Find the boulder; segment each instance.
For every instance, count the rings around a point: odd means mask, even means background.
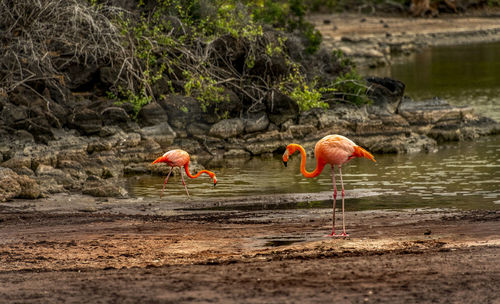
[[[76,129],[83,134],[86,135],[98,134],[102,127],[102,120],[100,115],[96,111],[86,108],[77,111],[71,115],[68,123],[71,127]]]
[[[294,119],[298,116],[299,108],[297,102],[288,96],[276,90],[272,90],[266,97],[265,102],[270,121],[275,124],[279,126],[284,122],[290,119]]]
[[[154,102],[146,105],[142,107],[137,116],[141,124],[146,126],[150,126],[163,123],[168,121],[168,116],[165,110],[158,103]]]
[[[389,113],[395,113],[404,95],[405,85],[403,82],[389,78],[385,77],[384,78],[378,77],[367,77],[366,80],[368,84],[367,96],[374,101],[372,107],[377,107]]]
[[[204,135],[208,134],[210,129],[210,125],[204,123],[198,122],[194,122],[187,125],[187,133],[192,136],[200,135]]]
[[[429,152],[433,152],[437,151],[437,145],[436,141],[422,134],[410,133],[408,134],[386,135],[364,136],[360,137],[354,136],[351,138],[358,144],[373,153],[406,153]]]
[[[107,126],[108,125],[117,125],[121,124],[126,123],[131,120],[127,112],[123,108],[119,107],[111,106],[113,107],[108,107],[101,111],[100,116],[101,114],[103,125]]]
[[[24,175],[19,175],[19,176],[17,180],[21,188],[21,190],[17,198],[35,199],[41,196],[41,192],[39,184],[32,178],[28,176]]]
[[[264,112],[261,112],[257,113],[249,113],[246,119],[244,119],[245,131],[245,133],[249,133],[262,131],[267,129],[269,125],[270,122],[268,117],[266,113]]]
[[[187,96],[173,95],[169,95],[164,98],[158,101],[161,107],[165,110],[168,115],[169,119],[169,124],[173,127],[177,129],[186,129],[186,127],[189,123],[200,121],[203,112],[198,101],[192,97]]]
[[[128,196],[128,192],[122,187],[118,185],[116,180],[102,180],[98,178],[93,177],[88,179],[83,186],[82,193],[96,197],[119,197],[123,198]]]
[[[2,112],[0,113],[0,117],[4,122],[7,126],[11,126],[15,124],[28,118],[27,109],[27,107],[22,105],[21,106],[17,106],[11,103],[8,103],[3,106]]]
[[[67,189],[75,188],[75,182],[73,178],[67,173],[59,169],[54,168],[51,166],[40,164],[35,172],[38,180],[43,179],[49,179],[53,180],[56,184],[61,185]]]
[[[19,196],[21,192],[22,188],[18,182],[19,176],[12,170],[8,168],[0,167],[0,202],[4,202]]]
[[[238,118],[228,119],[222,120],[215,124],[210,128],[209,135],[225,139],[226,138],[235,137],[243,133],[244,129],[244,124],[243,120]]]
[[[147,138],[150,138],[157,142],[161,146],[159,147],[165,148],[172,144],[177,135],[176,133],[170,126],[167,122],[162,122],[162,123],[155,125],[142,128],[140,131],[143,136]]]

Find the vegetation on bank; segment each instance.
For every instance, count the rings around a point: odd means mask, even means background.
[[[320,50],[321,36],[310,23],[305,21],[306,7],[305,0],[276,1],[220,0],[149,0],[127,1],[133,3],[132,10],[108,5],[108,1],[92,0],[85,1],[71,0],[10,1],[0,0],[0,28],[5,34],[2,40],[5,46],[0,51],[0,77],[4,93],[10,93],[21,87],[27,88],[43,98],[46,89],[63,100],[75,92],[91,90],[98,96],[132,103],[136,114],[143,105],[173,93],[191,96],[198,100],[203,111],[214,113],[221,119],[239,114],[228,110],[225,104],[231,103],[230,92],[236,94],[247,109],[254,108],[276,91],[286,94],[297,102],[301,111],[316,107],[327,107],[338,101],[362,104],[369,101],[365,96],[366,88],[362,79],[356,74],[353,64],[339,52]],[[86,73],[94,73],[94,80],[86,83],[78,83],[78,77]]]

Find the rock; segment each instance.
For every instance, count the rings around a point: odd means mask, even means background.
[[[113,106],[114,107],[108,107],[101,111],[102,122],[104,126],[113,125],[118,125],[126,123],[131,120],[130,119],[130,118],[126,111],[122,108]]]
[[[27,107],[25,106],[17,106],[11,103],[7,103],[3,108],[1,113],[0,114],[0,118],[4,121],[6,125],[10,126],[17,122],[24,120],[28,118],[27,111]]]
[[[10,200],[18,196],[21,192],[22,188],[18,182],[19,176],[15,172],[8,168],[0,167],[0,201],[3,202]]]
[[[253,133],[250,138],[246,138],[245,149],[253,155],[259,155],[265,153],[271,153],[285,148],[289,141],[293,139],[291,133],[281,133],[277,131],[270,131],[262,133],[253,135]]]
[[[414,101],[408,98],[404,98],[396,111],[402,116],[412,125],[432,124],[440,121],[443,117],[448,116],[448,120],[452,115],[456,120],[460,119],[460,108],[452,108],[446,101],[437,98],[423,101]]]
[[[161,148],[165,149],[172,144],[177,135],[176,133],[170,126],[167,122],[164,122],[159,124],[142,128],[140,131],[143,136],[147,138],[151,138],[159,144]]]
[[[171,147],[168,148],[169,150],[174,149],[181,149],[186,151],[192,155],[197,154],[203,151],[202,147],[198,141],[192,138],[178,138],[174,140],[174,142]]]
[[[250,157],[250,153],[248,151],[241,149],[229,149],[228,151],[224,152],[224,158],[246,158]]]
[[[31,118],[16,122],[12,127],[19,129],[23,129],[31,133],[38,142],[46,143],[53,138],[53,133],[52,135],[51,127],[47,120],[45,116],[39,116]]]
[[[20,152],[16,152],[16,154],[12,157],[6,161],[1,164],[2,167],[10,168],[11,169],[25,167],[30,168],[32,167],[31,158],[32,157],[27,156]]]
[[[76,129],[85,135],[90,135],[99,133],[102,127],[102,120],[99,114],[95,111],[85,108],[71,115],[68,124],[72,127]]]
[[[257,113],[249,113],[247,118],[244,120],[245,128],[245,132],[248,133],[257,132],[265,130],[268,128],[270,122],[268,117],[266,113],[264,112],[261,112]]]
[[[221,98],[216,102],[211,102],[207,105],[206,112],[202,113],[202,120],[206,122],[211,124],[215,123],[219,121],[221,116],[235,117],[239,115],[243,108],[243,102],[234,91],[226,88],[221,94],[222,98]]]
[[[273,123],[279,126],[284,122],[290,119],[294,120],[298,116],[299,110],[298,104],[292,99],[288,96],[283,94],[279,91],[273,90],[266,97],[265,102],[269,119]]]
[[[62,186],[67,189],[75,188],[75,182],[71,176],[67,173],[59,169],[54,168],[51,166],[40,164],[35,172],[38,180],[45,179],[52,179],[57,184]]]
[[[87,153],[91,154],[95,152],[108,151],[112,150],[117,144],[118,140],[117,138],[105,139],[98,138],[94,141],[89,143],[87,147]]]
[[[199,103],[196,99],[188,96],[173,95],[169,95],[162,99],[158,101],[158,102],[163,109],[167,112],[169,119],[169,124],[173,127],[177,129],[186,129],[187,124],[200,121],[203,113]]]
[[[371,115],[368,120],[355,123],[355,131],[356,135],[366,136],[381,135],[389,136],[399,134],[409,134],[411,131],[409,124],[402,116],[398,115],[380,115],[382,116]]]
[[[96,197],[128,197],[128,192],[124,188],[116,184],[117,182],[116,180],[112,181],[108,181],[97,179],[97,181],[93,178],[86,181],[83,186],[82,193]]]
[[[408,134],[388,135],[365,136],[361,137],[355,136],[351,138],[358,144],[373,153],[406,153],[429,152],[433,152],[437,151],[437,145],[436,141],[424,135],[413,133]]]
[[[41,193],[40,187],[38,183],[33,179],[28,176],[24,175],[20,175],[17,180],[21,188],[21,190],[17,197],[21,198],[30,199],[35,199],[39,197],[40,197]]]
[[[141,141],[139,145],[120,148],[117,152],[117,159],[121,161],[121,163],[125,165],[131,162],[138,162],[151,161],[161,155],[165,152],[156,141],[150,138],[146,138]]]
[[[168,117],[166,111],[157,103],[153,102],[146,105],[142,107],[137,116],[140,122],[146,126],[150,126],[160,124],[168,121]]]
[[[203,123],[198,122],[194,122],[187,125],[187,133],[192,136],[208,134],[210,129],[210,125]]]
[[[367,92],[368,97],[373,100],[373,107],[376,107],[386,111],[391,114],[395,113],[404,95],[405,85],[403,82],[386,77],[382,78],[378,77],[367,77],[366,79],[369,88]]]
[[[244,124],[242,120],[243,119],[236,118],[232,119],[227,119],[223,120],[211,126],[209,133],[210,135],[221,138],[228,138],[237,136],[243,133],[244,129]]]
[[[293,125],[289,127],[289,130],[294,138],[296,139],[300,139],[305,137],[307,135],[316,131],[317,130],[316,127],[315,127],[311,125]]]

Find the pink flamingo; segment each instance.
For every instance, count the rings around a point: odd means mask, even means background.
[[[342,210],[343,232],[340,236],[348,236],[345,229],[344,202],[345,193],[343,184],[341,166],[356,157],[363,157],[375,161],[373,155],[344,136],[338,135],[328,135],[317,142],[315,146],[315,155],[317,162],[316,168],[312,172],[308,172],[305,168],[306,158],[306,153],[303,147],[297,144],[289,144],[286,148],[286,150],[283,155],[283,160],[285,167],[289,157],[299,149],[301,156],[301,163],[300,168],[301,172],[305,177],[310,178],[318,176],[322,171],[326,164],[330,164],[332,171],[332,180],[334,189],[333,196],[333,224],[332,233],[327,236],[337,236],[335,233],[335,208],[337,193],[335,178],[334,166],[337,166],[339,171],[342,190]]]
[[[152,164],[160,163],[162,162],[166,164],[171,167],[163,185],[162,191],[159,198],[161,198],[163,193],[169,177],[174,167],[184,168],[186,173],[188,177],[192,178],[196,178],[204,173],[210,176],[214,182],[214,186],[216,185],[217,181],[215,174],[213,172],[206,170],[202,170],[193,176],[189,171],[189,167],[188,169],[190,159],[189,154],[185,151],[178,149],[166,152],[163,156],[156,159]],[[182,181],[188,197],[189,197],[189,193],[183,177],[182,170],[180,173]]]

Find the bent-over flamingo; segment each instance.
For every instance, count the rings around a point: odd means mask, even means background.
[[[162,156],[156,159],[152,164],[160,163],[162,162],[166,164],[171,167],[163,185],[162,191],[159,198],[161,198],[163,193],[169,177],[174,167],[184,168],[186,173],[188,177],[192,178],[196,178],[203,173],[205,173],[211,177],[214,183],[214,187],[216,185],[217,181],[215,174],[213,172],[206,170],[202,170],[193,176],[189,171],[189,167],[188,169],[190,159],[189,154],[185,151],[178,149],[167,152]],[[183,177],[182,171],[180,171],[181,178],[188,197],[189,197],[189,193]]]
[[[310,178],[318,176],[322,171],[326,164],[330,164],[332,171],[332,179],[334,191],[333,194],[333,224],[332,233],[327,236],[336,236],[335,231],[335,208],[337,193],[335,178],[334,166],[338,166],[342,190],[342,210],[343,232],[340,236],[348,236],[345,229],[344,204],[344,199],[345,193],[343,184],[341,166],[355,157],[364,157],[375,161],[373,155],[344,136],[338,135],[328,135],[317,142],[315,146],[315,155],[317,162],[316,168],[312,172],[308,172],[305,168],[306,158],[306,153],[303,147],[297,144],[289,144],[286,148],[286,150],[283,155],[283,160],[285,167],[287,164],[288,158],[299,149],[301,156],[301,161],[300,168],[301,172],[305,177]]]

